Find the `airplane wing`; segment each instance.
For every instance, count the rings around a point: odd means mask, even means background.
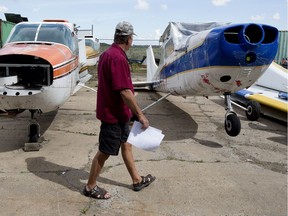
[[[159,80],[155,81],[141,81],[133,82],[133,86],[136,88],[147,88],[151,90],[153,89],[153,85],[156,85],[161,83],[161,81]]]
[[[274,109],[288,113],[288,100],[282,97],[283,93],[276,90],[271,89],[255,85],[254,85],[245,90],[241,90],[235,93],[238,95],[250,100],[256,101],[262,105],[268,106]]]
[[[259,105],[259,111],[263,114],[274,115],[274,113],[280,114],[281,112],[286,114],[287,117],[288,109],[287,91],[288,89],[288,80],[287,76],[288,70],[280,66],[273,62],[266,71],[253,85],[248,88],[237,91],[233,97],[233,100],[244,105],[250,106],[248,104],[252,102],[257,102]],[[253,111],[251,109],[251,114]]]

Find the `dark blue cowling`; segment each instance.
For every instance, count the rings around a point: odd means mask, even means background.
[[[167,78],[181,72],[205,67],[222,66],[254,66],[269,65],[274,60],[278,47],[278,32],[277,28],[271,26],[258,24],[239,24],[235,25],[224,26],[215,28],[209,32],[202,45],[188,52],[170,64],[164,67],[160,73],[161,78]]]
[[[236,25],[224,28],[217,28],[211,31],[207,37],[208,45],[209,43],[208,50],[209,60],[208,65],[213,66],[254,66],[269,65],[274,59],[277,52],[278,46],[278,30],[271,26],[256,24],[244,24],[240,25]]]

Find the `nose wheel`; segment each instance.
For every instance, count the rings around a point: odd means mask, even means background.
[[[40,126],[37,121],[34,117],[34,114],[38,111],[36,110],[29,110],[31,114],[31,118],[30,123],[28,126],[28,135],[29,139],[28,142],[24,143],[23,151],[39,151],[41,147],[38,139],[39,139],[40,135]]]
[[[226,93],[224,94],[225,100],[226,110],[227,112],[225,116],[225,120],[224,125],[226,133],[230,136],[236,136],[240,133],[241,129],[241,123],[239,118],[235,112],[233,110],[231,103],[231,95],[230,93]]]

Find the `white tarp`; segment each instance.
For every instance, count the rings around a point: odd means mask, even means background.
[[[170,22],[166,29],[160,38],[160,42],[163,42],[169,38],[172,38],[175,50],[181,50],[181,49],[186,47],[190,37],[202,31],[204,31],[221,26],[228,25],[229,23],[210,22],[204,23],[192,23],[174,22]]]

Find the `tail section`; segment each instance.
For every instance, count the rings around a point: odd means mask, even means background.
[[[156,64],[153,51],[152,46],[149,46],[146,51],[146,54],[147,56],[144,64],[148,65],[147,66],[147,80],[143,82],[133,82],[133,86],[139,88],[147,88],[151,90],[153,90],[153,85],[159,83],[160,81],[156,79],[155,75],[157,71],[158,67]]]
[[[147,48],[146,52],[147,58],[146,56],[147,64],[147,82],[148,82],[152,81],[155,74],[158,68],[158,66],[156,64],[154,55],[153,50],[151,45]]]

